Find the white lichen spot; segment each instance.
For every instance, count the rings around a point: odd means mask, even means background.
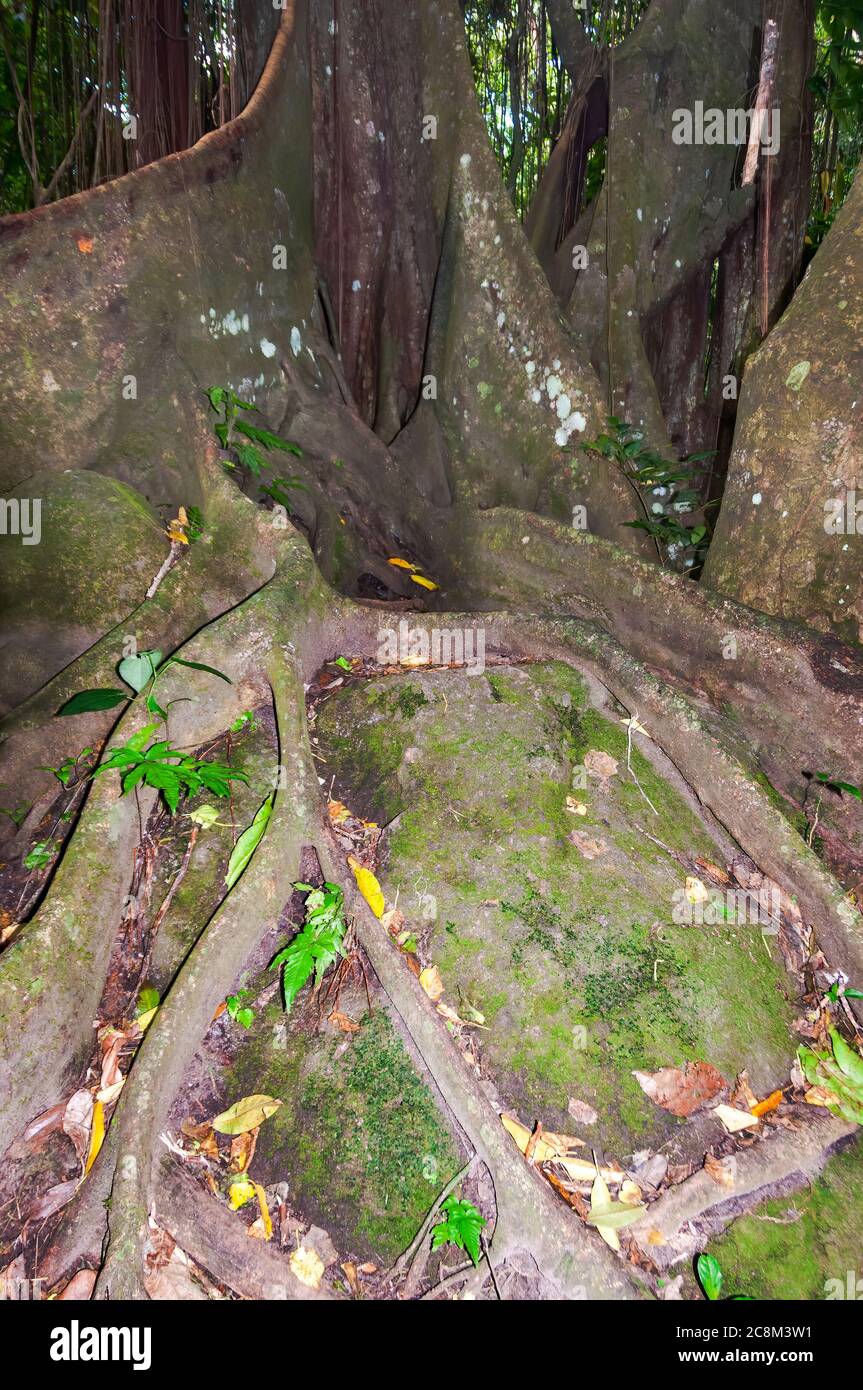
[[[362,289],[362,285],[360,280],[356,279],[352,283],[351,289],[353,293],[358,293]]]
[[[536,365],[534,361],[528,361],[525,365],[525,369],[528,376],[533,376],[536,369]]]
[[[302,340],[300,332],[298,328],[294,326],[291,331],[290,342],[292,350],[295,356],[299,355],[302,348]]]
[[[639,222],[643,222],[643,210],[639,207],[636,211],[636,215]]]
[[[267,339],[265,338],[260,340],[260,349],[263,355],[268,358],[272,358],[276,352],[276,345]]]
[[[45,370],[42,375],[42,380],[43,390],[50,393],[56,392],[61,390],[60,386],[56,381],[51,370]]]
[[[754,506],[759,506],[762,501],[762,494],[759,492],[757,492],[752,495],[751,501]]]
[[[471,162],[471,155],[468,153],[463,153],[460,158],[460,164],[463,168],[467,168]]]
[[[541,391],[535,388],[530,394],[530,398],[534,403],[539,404],[542,398]]]
[[[503,328],[506,321],[506,315],[502,310],[497,316],[496,320],[498,328]]]
[[[550,401],[555,400],[562,390],[562,384],[559,378],[555,375],[549,375],[546,385]]]
[[[566,421],[571,412],[571,401],[569,395],[562,394],[557,398],[556,407],[557,414],[561,421]]]

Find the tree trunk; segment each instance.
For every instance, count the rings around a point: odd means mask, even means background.
[[[1,412],[3,489],[26,496],[71,469],[100,476],[99,505],[46,509],[43,546],[68,578],[65,598],[33,597],[45,631],[39,676],[17,656],[18,703],[5,720],[1,779],[38,804],[52,780],[43,765],[69,756],[69,725],[52,714],[82,686],[111,684],[126,639],[226,671],[232,683],[173,666],[164,679],[175,746],[199,748],[222,735],[250,705],[268,711],[284,775],[267,832],[244,875],[200,920],[131,1070],[100,1157],[77,1196],[47,1258],[58,1274],[107,1246],[96,1296],[143,1298],[149,1214],[192,1241],[203,1265],[249,1296],[308,1296],[277,1250],[232,1257],[223,1208],[164,1173],[162,1133],[214,1015],[290,899],[304,849],[314,847],[327,879],[344,878],[344,860],[328,825],[304,689],[336,654],[380,661],[381,625],[412,603],[411,620],[423,632],[491,626],[500,661],[563,661],[605,692],[610,709],[640,715],[679,782],[793,899],[837,967],[863,976],[863,933],[846,891],[775,805],[799,803],[801,767],[837,765],[851,720],[863,720],[862,654],[832,637],[770,619],[657,568],[631,528],[632,496],[620,476],[578,450],[603,427],[604,396],[588,357],[575,346],[504,189],[476,105],[456,0],[372,0],[363,6],[296,0],[287,5],[265,70],[243,115],[190,149],[90,192],[0,223],[0,365],[16,386]],[[25,1125],[80,1084],[119,926],[128,908],[129,867],[156,796],[146,792],[139,814],[111,777],[95,780],[41,903],[0,957],[0,1051],[5,1059],[0,1131],[9,1138],[11,1183]],[[358,892],[345,890],[363,952],[468,1148],[491,1173],[496,1203],[493,1268],[533,1269],[545,1297],[643,1297],[646,1283],[552,1194],[504,1131],[494,1098]],[[626,327],[626,311],[671,299],[748,213],[731,186],[731,154],[711,166],[718,183],[708,209],[692,220],[700,152],[686,151],[686,176],[652,191],[660,171],[634,165],[635,129],[647,129],[655,60],[669,49],[703,71],[704,26],[668,38],[668,7],[657,0],[632,56],[617,62],[608,204],[614,395],[631,405],[645,383],[659,402],[638,325]],[[270,425],[303,450],[290,464],[307,488],[288,527],[237,487],[218,458],[204,391],[220,384],[255,402]],[[181,507],[200,506],[207,530],[151,596],[130,607],[114,594],[116,569],[133,570],[153,533]],[[861,816],[843,806],[822,816],[833,861],[843,872],[863,865]],[[140,697],[121,714],[78,715],[75,733],[92,744],[129,736],[149,719]],[[679,182],[671,203],[685,223],[663,232],[654,276],[635,206],[653,212]],[[55,632],[77,603],[85,613],[74,658]],[[754,30],[749,4],[737,0],[732,17],[745,50]],[[816,1136],[819,1155],[838,1137],[828,1123]],[[441,586],[417,592],[418,569]]]

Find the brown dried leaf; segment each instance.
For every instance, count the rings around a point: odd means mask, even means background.
[[[618,761],[606,752],[599,750],[589,750],[584,757],[584,765],[589,774],[599,779],[601,783],[606,784],[611,777],[617,774],[619,767]]]
[[[609,845],[604,841],[590,836],[586,831],[578,830],[573,830],[569,836],[570,841],[578,848],[585,859],[592,860],[602,856],[609,851]]]
[[[705,1158],[704,1167],[705,1171],[716,1185],[728,1191],[734,1190],[736,1176],[736,1160],[732,1154],[720,1159],[709,1153]]]
[[[342,1031],[348,1033],[355,1033],[360,1031],[360,1025],[353,1020],[341,1011],[335,1010],[328,1016],[328,1021],[338,1028]]]
[[[72,1095],[66,1105],[62,1125],[63,1131],[72,1141],[79,1160],[83,1162],[88,1152],[92,1127],[94,1098],[90,1090],[82,1089]]]
[[[717,1069],[707,1062],[689,1061],[682,1067],[663,1068],[652,1074],[636,1071],[632,1073],[645,1093],[655,1104],[677,1116],[686,1117],[703,1108],[727,1089],[727,1083]]]

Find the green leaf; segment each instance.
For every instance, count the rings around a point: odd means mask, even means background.
[[[265,1095],[257,1094],[242,1099],[231,1106],[212,1121],[212,1128],[219,1133],[233,1136],[245,1133],[258,1127],[281,1107],[282,1101]]]
[[[117,666],[119,676],[138,693],[142,690],[149,680],[154,676],[162,658],[162,652],[154,650],[140,653],[136,656],[124,658]]]
[[[268,430],[253,425],[243,418],[237,421],[236,428],[249,439],[269,450],[278,450],[291,453],[297,456],[302,456],[302,451],[297,445],[283,439],[278,435]]]
[[[191,661],[177,657],[171,657],[166,665],[173,664],[179,664],[186,667],[206,672],[215,676],[221,679],[227,683],[232,684],[231,678],[221,671],[206,664]]]
[[[352,669],[351,663],[345,658],[340,656],[335,659],[333,663],[349,673]]]
[[[160,995],[158,990],[152,986],[144,986],[139,993],[135,1008],[137,1017],[147,1013],[158,1007],[160,1002]]]
[[[56,712],[57,716],[68,716],[86,712],[100,711],[112,708],[118,704],[129,699],[128,692],[117,688],[103,688],[89,689],[78,693],[65,702]]]
[[[228,889],[232,888],[248,864],[256,848],[263,836],[272,813],[273,802],[275,793],[271,793],[258,810],[253,821],[239,837],[231,853],[225,881]]]
[[[437,1249],[449,1242],[466,1251],[475,1265],[479,1264],[480,1252],[480,1238],[482,1227],[487,1223],[476,1207],[467,1199],[458,1199],[453,1195],[446,1199],[440,1209],[444,1219],[436,1224],[432,1232],[432,1248]]]
[[[707,1253],[703,1253],[698,1258],[696,1265],[697,1276],[705,1295],[708,1300],[714,1301],[720,1299],[724,1278],[719,1264],[715,1257]]]
[[[207,397],[211,406],[214,410],[218,410],[224,401],[226,396],[225,388],[219,387],[212,387],[206,393]]]
[[[261,452],[253,445],[234,441],[232,445],[241,466],[246,467],[254,476],[259,477],[262,471],[270,467],[270,465]]]
[[[208,804],[204,804],[193,811],[189,813],[189,819],[200,826],[205,829],[210,828],[218,819],[219,814],[218,809]]]

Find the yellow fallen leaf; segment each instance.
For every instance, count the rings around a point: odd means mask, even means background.
[[[125,1083],[126,1078],[121,1076],[118,1081],[110,1085],[99,1090],[96,1094],[96,1100],[106,1105],[112,1104],[118,1097]]]
[[[360,892],[375,915],[380,919],[383,915],[385,904],[383,892],[375,875],[361,865],[353,856],[348,856],[348,862],[353,872]]]
[[[159,1007],[158,1005],[140,1015],[135,1021],[136,1026],[142,1033],[146,1030],[158,1011]]]
[[[532,1156],[535,1163],[554,1161],[566,1165],[572,1161],[571,1154],[575,1149],[585,1147],[584,1142],[576,1137],[543,1131],[533,1146]],[[511,1113],[505,1112],[501,1115],[501,1121],[522,1152],[526,1153],[534,1134]],[[592,1178],[596,1171],[595,1164],[576,1161]],[[624,1176],[621,1172],[615,1180],[622,1180]]]
[[[353,816],[348,807],[341,802],[336,800],[330,800],[328,803],[328,814],[330,818],[334,823],[339,824]]]
[[[98,1100],[94,1103],[92,1125],[89,1149],[85,1165],[85,1174],[89,1172],[102,1146],[105,1136],[104,1103]]]
[[[413,572],[417,570],[419,567],[408,561],[399,557],[390,557],[387,562],[390,565],[408,570]]]
[[[597,1170],[591,1191],[591,1211],[587,1218],[588,1223],[594,1225],[605,1242],[615,1251],[620,1251],[620,1242],[617,1233],[618,1229],[637,1221],[647,1209],[644,1204],[624,1201],[612,1201],[609,1190],[600,1170]]]
[[[254,1183],[254,1190],[258,1200],[260,1211],[260,1217],[263,1224],[265,1240],[272,1239],[273,1231],[273,1227],[266,1197],[263,1187],[260,1184]]]
[[[444,991],[443,983],[437,966],[433,965],[423,969],[419,976],[420,984],[430,999],[434,1002],[440,999]]]
[[[440,587],[437,583],[419,574],[412,573],[410,576],[411,581],[429,590],[436,590]]]
[[[715,1107],[713,1112],[720,1120],[729,1133],[734,1133],[760,1124],[759,1118],[748,1111],[743,1111],[727,1105],[720,1105]]]
[[[94,246],[94,241],[92,238],[82,235],[77,240],[77,244],[79,251],[83,254],[91,254]]]
[[[586,804],[571,796],[566,796],[566,810],[571,813],[576,815],[583,816],[587,815],[587,808]]]
[[[233,1179],[228,1190],[228,1198],[231,1209],[236,1210],[243,1206],[255,1196],[257,1186],[250,1180],[246,1174],[242,1174]]]
[[[306,1286],[315,1290],[319,1288],[325,1267],[322,1261],[315,1251],[301,1246],[291,1254],[289,1263],[296,1278]]]
[[[239,1100],[215,1118],[211,1123],[212,1129],[219,1133],[230,1135],[238,1135],[259,1126],[279,1109],[283,1101],[264,1095],[255,1094]]]
[[[782,1102],[784,1098],[784,1093],[780,1090],[776,1090],[767,1097],[752,1107],[752,1115],[759,1117],[777,1108]]]
[[[632,718],[622,718],[621,723],[625,726],[629,727],[633,732],[637,732],[642,734],[649,738],[651,737],[648,732],[638,720],[636,716]]]
[[[701,880],[696,877],[688,876],[685,881],[685,896],[688,902],[692,904],[702,903],[708,900],[709,896],[708,890]]]
[[[167,522],[166,533],[172,542],[188,545],[189,541],[186,531],[189,524],[188,516],[184,507],[180,506],[177,517]]]

